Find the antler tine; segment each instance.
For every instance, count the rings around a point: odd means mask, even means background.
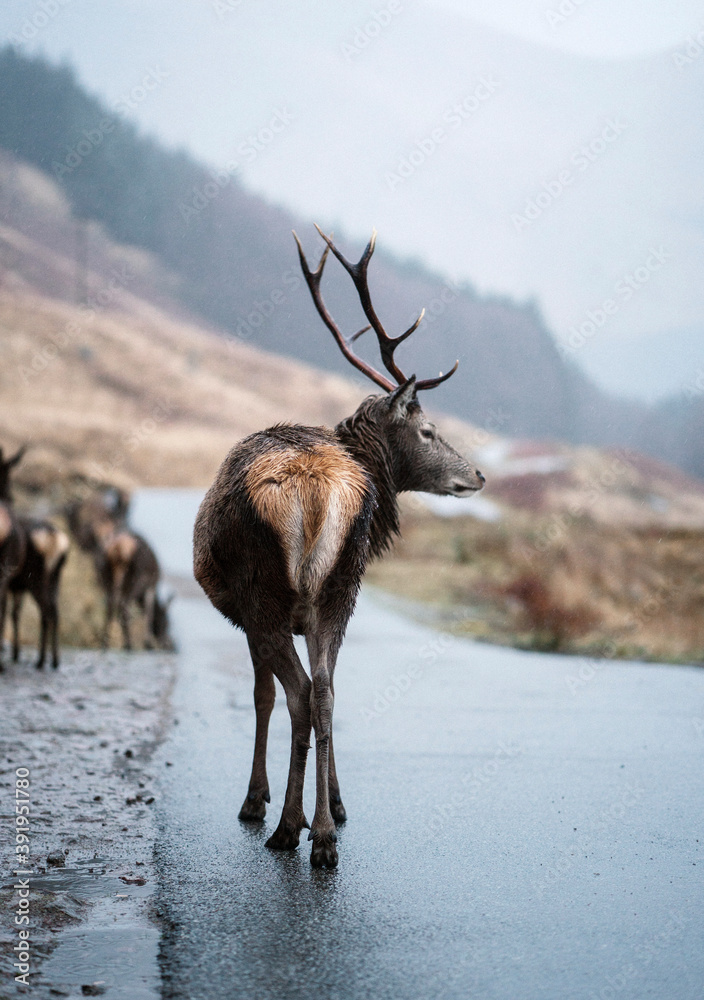
[[[416,391],[433,388],[450,378],[458,368],[459,364],[459,360],[456,360],[454,366],[446,373],[434,378],[420,381],[416,383]]]
[[[389,336],[384,329],[374,309],[368,287],[367,274],[368,265],[375,248],[377,232],[373,230],[372,235],[359,261],[355,264],[348,261],[316,223],[316,228],[328,247],[350,275],[357,290],[364,313],[377,336],[383,364],[399,385],[405,382],[407,378],[395,362],[393,354],[396,348],[416,328],[418,324],[400,336],[395,338]]]
[[[388,372],[394,377],[399,385],[407,381],[407,377],[403,373],[394,360],[394,350],[417,329],[426,314],[423,308],[417,320],[403,333],[396,337],[390,337],[384,329],[373,307],[367,281],[367,273],[368,265],[375,248],[377,234],[375,229],[362,256],[356,265],[348,261],[335,246],[330,238],[316,224],[316,228],[326,244],[327,249],[331,250],[352,278],[358,293],[365,315],[376,333],[383,363]],[[453,368],[445,374],[433,379],[422,380],[416,383],[416,390],[433,388],[449,378],[457,369],[459,362],[456,362]]]
[[[321,318],[332,334],[344,356],[360,371],[368,377],[376,384],[387,391],[392,391],[397,387],[370,365],[354,353],[325,306],[320,290],[320,284],[329,249],[336,253],[335,249],[329,242],[315,271],[311,270],[305,257],[301,243],[295,231],[292,232],[297,245],[301,267],[316,308]],[[356,339],[370,327],[366,327],[352,337],[350,343]]]

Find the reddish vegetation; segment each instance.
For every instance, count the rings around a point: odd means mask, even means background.
[[[553,595],[543,579],[538,575],[529,572],[522,575],[509,585],[503,589],[503,595],[518,602],[520,607],[518,627],[533,633],[533,643],[536,647],[551,650],[559,650],[565,648],[572,641],[579,638],[592,630],[599,623],[599,616],[595,610],[584,603],[571,607],[567,607]]]
[[[490,480],[485,492],[489,498],[503,501],[515,507],[536,511],[547,510],[546,495],[551,489],[556,488],[564,489],[573,485],[573,479],[570,471],[557,471],[548,473],[527,473],[518,475],[498,477]]]

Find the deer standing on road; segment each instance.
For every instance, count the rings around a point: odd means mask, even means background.
[[[116,614],[121,627],[124,649],[132,650],[130,622],[131,604],[136,603],[145,614],[147,630],[145,646],[173,650],[174,646],[169,634],[168,607],[170,600],[162,601],[158,594],[160,567],[156,556],[146,540],[126,526],[123,521],[127,508],[125,497],[118,495],[114,503],[107,504],[104,498],[97,497],[71,504],[67,511],[69,526],[80,547],[92,555],[98,581],[105,596],[105,617],[102,638],[103,649],[109,645],[110,628]]]
[[[15,526],[19,539],[19,550],[21,554],[14,573],[7,581],[7,589],[12,596],[12,624],[13,628],[12,657],[15,663],[19,658],[19,628],[21,608],[25,593],[30,593],[37,604],[40,614],[39,656],[35,667],[42,669],[46,659],[47,640],[51,643],[52,655],[52,666],[56,669],[59,665],[58,642],[59,617],[58,612],[58,593],[61,573],[70,547],[68,535],[47,521],[21,516],[15,516]],[[0,449],[0,496],[5,507],[12,503],[10,472],[23,456],[25,449],[21,448],[9,461],[4,461]]]
[[[20,461],[26,449],[22,448],[12,457],[6,460],[0,447],[0,670],[2,670],[3,649],[8,588],[24,562],[26,550],[26,537],[18,518],[13,509],[10,476],[12,470]]]
[[[244,821],[261,821],[270,798],[266,769],[267,732],[275,697],[274,676],[284,687],[292,726],[290,770],[281,820],[266,845],[275,850],[294,849],[306,823],[302,799],[305,767],[312,723],[316,750],[316,807],[310,832],[312,865],[334,867],[338,863],[335,824],[346,820],[334,760],[332,725],[336,660],[368,559],[383,554],[399,531],[397,493],[417,490],[464,497],[482,488],[484,480],[439,434],[422,412],[416,393],[435,387],[455,373],[457,364],[445,375],[421,381],[405,376],[394,360],[395,348],[415,331],[424,314],[399,337],[388,337],[373,308],[366,273],[376,243],[374,233],[358,264],[349,263],[319,228],[327,245],[316,270],[311,270],[295,233],[302,270],[318,313],[348,360],[386,393],[365,398],[354,414],[332,428],[279,425],[249,436],[230,450],[200,508],[194,528],[194,569],[196,578],[215,607],[246,634],[253,663],[256,722],[254,757],[248,793],[239,816]],[[377,337],[383,363],[393,381],[357,356],[350,346],[359,334],[346,341],[323,301],[319,285],[330,250],[352,278],[367,320]],[[311,672],[310,680],[295,651],[292,634],[305,635]]]

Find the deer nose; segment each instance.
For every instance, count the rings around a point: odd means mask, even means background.
[[[482,484],[483,484],[487,481],[486,480],[484,476],[479,470],[475,470],[475,474]]]

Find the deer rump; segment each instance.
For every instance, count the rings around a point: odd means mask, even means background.
[[[195,575],[217,608],[234,624],[246,630],[256,624],[277,625],[302,635],[314,617],[333,618],[341,600],[350,614],[366,561],[366,543],[376,495],[368,474],[326,429],[283,425],[249,436],[231,451],[201,506],[194,531]]]

